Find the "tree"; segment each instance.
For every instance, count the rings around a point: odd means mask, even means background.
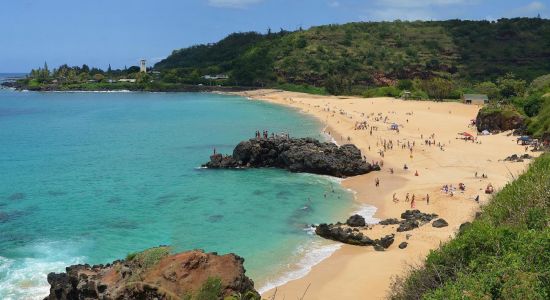
[[[490,100],[496,100],[499,96],[500,91],[495,83],[494,83],[490,81],[485,81],[487,82],[482,82],[475,85],[474,89],[475,89],[477,93],[486,94]]]
[[[506,75],[497,79],[497,84],[499,88],[501,96],[506,99],[509,99],[516,96],[523,96],[525,92],[526,88],[526,81],[524,80],[517,79],[513,73],[507,73]]]
[[[434,78],[422,81],[421,85],[423,90],[427,92],[428,96],[436,100],[441,101],[444,99],[449,97],[453,88],[453,83],[449,80],[441,78]]]

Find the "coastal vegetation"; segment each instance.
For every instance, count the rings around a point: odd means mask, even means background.
[[[550,74],[541,76],[534,79],[528,86],[524,80],[516,79],[511,73],[498,79],[496,83],[490,82],[482,83],[488,95],[493,94],[498,96],[501,101],[492,101],[479,112],[479,116],[499,115],[501,119],[510,119],[519,118],[524,119],[519,129],[524,133],[540,138],[548,139],[550,135]]]
[[[532,163],[528,171],[497,193],[489,204],[482,208],[481,215],[470,224],[466,223],[462,225],[457,237],[429,254],[423,266],[411,269],[407,276],[396,280],[393,285],[391,299],[548,299],[550,295],[550,188],[550,154],[545,154]]]
[[[282,29],[276,33],[270,30],[265,34],[254,32],[233,33],[216,43],[197,45],[175,51],[146,72],[141,72],[137,66],[116,70],[109,68],[105,71],[99,68],[61,66],[50,71],[47,66],[32,71],[26,79],[21,80],[19,87],[34,90],[89,90],[120,89],[154,91],[177,91],[196,86],[270,87],[316,94],[379,96],[400,96],[407,90],[414,99],[458,99],[464,93],[478,92],[488,94],[490,99],[499,100],[519,95],[531,80],[550,72],[550,20],[538,18],[514,18],[495,21],[426,21],[360,22],[337,25],[316,26],[306,30],[287,31]]]

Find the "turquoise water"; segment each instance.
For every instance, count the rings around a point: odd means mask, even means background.
[[[48,272],[64,270],[65,266],[78,262],[106,263],[132,252],[162,244],[172,245],[176,251],[199,248],[220,253],[235,252],[246,259],[245,266],[259,289],[300,275],[311,265],[337,247],[312,235],[303,227],[307,224],[341,220],[349,211],[353,202],[351,194],[341,189],[336,181],[326,177],[303,174],[294,174],[275,169],[252,170],[208,170],[197,168],[209,158],[214,146],[218,152],[230,153],[238,142],[252,136],[255,130],[267,129],[277,132],[290,132],[292,136],[309,136],[320,138],[320,124],[296,111],[235,96],[193,93],[41,93],[0,90],[0,299],[39,299],[48,292],[46,277]]]

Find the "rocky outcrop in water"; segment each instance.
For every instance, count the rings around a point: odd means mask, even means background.
[[[243,299],[259,299],[259,294],[255,291],[253,281],[246,276],[242,258],[233,254],[229,254],[220,256],[215,253],[206,253],[199,250],[191,251],[170,255],[167,247],[156,247],[137,254],[132,254],[125,260],[118,260],[106,265],[74,265],[66,268],[66,273],[50,273],[47,278],[50,285],[50,293],[44,300],[95,299],[141,299],[145,300],[162,299],[182,299],[189,295],[197,295],[201,289],[207,289],[211,282],[219,281],[221,288],[213,290],[219,300],[236,294],[243,295]]]
[[[380,170],[379,166],[374,166],[364,161],[359,149],[353,145],[338,146],[332,143],[321,142],[311,138],[298,138],[274,137],[272,138],[252,139],[239,143],[235,148],[232,155],[215,154],[210,157],[210,161],[202,166],[209,168],[279,168],[288,170],[292,172],[302,172],[339,177],[345,177],[365,174],[375,170]]]

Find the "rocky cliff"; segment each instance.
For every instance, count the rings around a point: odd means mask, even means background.
[[[505,131],[510,130],[519,129],[523,127],[525,122],[525,117],[515,111],[507,109],[485,108],[481,109],[476,118],[476,122],[477,130],[480,132],[484,130],[493,131]]]
[[[229,254],[220,256],[215,253],[205,253],[199,250],[170,255],[169,247],[157,247],[135,254],[131,254],[124,260],[118,260],[106,265],[74,265],[66,268],[66,273],[50,273],[47,278],[51,286],[50,293],[44,300],[95,299],[189,299],[220,299],[240,295],[241,299],[259,299],[259,295],[254,289],[254,283],[246,276],[242,258],[233,254]],[[209,297],[204,298],[207,293]]]
[[[272,138],[253,139],[239,143],[235,148],[232,155],[225,156],[220,154],[211,155],[209,162],[202,166],[209,168],[256,168],[271,167],[284,169],[294,172],[302,172],[341,177],[345,177],[365,174],[381,168],[367,163],[363,158],[359,149],[353,145],[338,146],[334,144],[322,142],[309,138],[298,138],[274,137]]]

